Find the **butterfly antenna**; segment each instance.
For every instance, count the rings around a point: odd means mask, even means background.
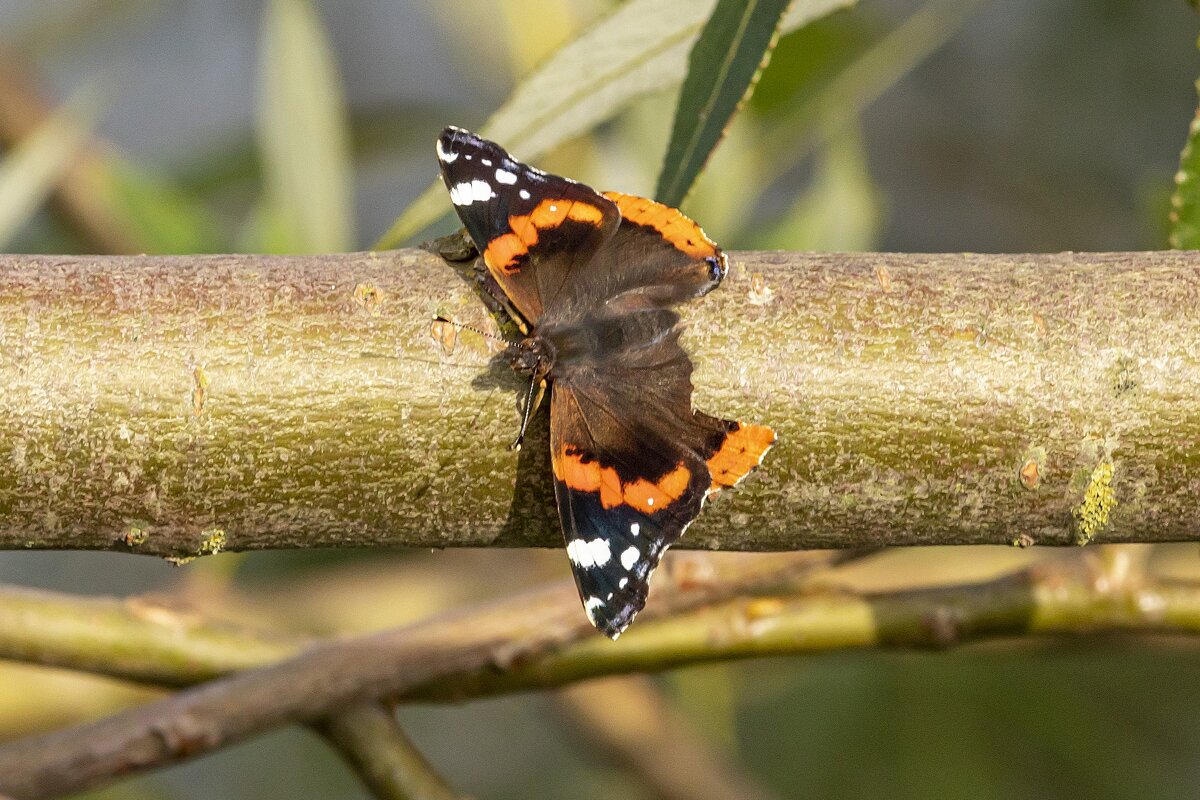
[[[510,445],[510,449],[516,451],[520,450],[524,440],[532,409],[532,403],[535,390],[539,382],[539,378],[536,375],[532,377],[526,399],[523,417],[518,435],[514,442]]]
[[[435,315],[433,322],[449,324],[457,328],[474,332],[486,338],[509,345],[511,342],[503,337],[494,335],[476,327],[456,322],[439,315]]]

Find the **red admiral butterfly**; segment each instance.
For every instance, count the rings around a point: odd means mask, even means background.
[[[453,126],[443,131],[436,145],[442,176],[458,214],[482,256],[488,270],[528,326],[529,337],[509,345],[505,354],[513,367],[551,385],[551,457],[556,498],[567,551],[587,616],[598,629],[615,640],[645,605],[649,578],[665,550],[678,540],[710,495],[736,483],[758,465],[777,437],[770,428],[716,418],[692,409],[691,362],[680,344],[679,315],[670,307],[716,289],[728,270],[725,256],[694,222],[675,209],[644,198],[613,192],[602,194],[570,179],[548,174],[513,159],[501,146]]]

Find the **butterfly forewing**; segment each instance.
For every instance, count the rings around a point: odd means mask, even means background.
[[[459,128],[446,128],[438,139],[437,150],[442,176],[456,211],[482,254],[485,265],[528,323],[536,324],[575,274],[579,274],[616,230],[621,217],[614,203],[583,184],[540,171],[514,159],[501,146]]]

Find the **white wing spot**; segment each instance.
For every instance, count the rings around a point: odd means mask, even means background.
[[[611,558],[611,549],[609,543],[600,537],[589,541],[581,539],[575,539],[569,542],[567,546],[568,557],[574,565],[583,568],[589,568],[595,566],[604,566]]]
[[[456,205],[469,205],[475,202],[482,202],[492,199],[495,195],[491,186],[485,181],[477,179],[470,182],[464,182],[457,184],[450,189],[451,200]]]
[[[618,583],[618,589],[624,589],[627,585],[629,581],[628,577],[622,577]]]
[[[630,526],[630,531],[632,535],[636,537],[640,535],[640,523],[632,523]]]
[[[648,506],[653,506],[654,504],[654,498],[652,497],[647,497],[646,501]]]
[[[596,625],[596,621],[595,610],[605,605],[604,601],[595,596],[589,596],[585,602],[585,612],[593,625]]]
[[[470,154],[465,154],[465,159],[469,161],[469,160],[473,160],[473,156]]]
[[[530,199],[530,193],[526,190],[522,188],[519,192],[519,195],[522,199],[526,200]]]
[[[640,550],[636,546],[631,546],[621,554],[621,561],[622,565],[627,571],[632,570],[639,560],[641,556]]]
[[[489,159],[484,158],[482,159],[481,160],[481,164],[488,167],[492,166],[492,161]]]
[[[448,152],[444,150],[440,138],[436,143],[436,150],[439,160],[447,164],[453,163],[457,159],[459,154],[454,152]]]
[[[498,167],[495,172],[495,178],[499,183],[511,185],[516,183],[517,177],[514,173]]]
[[[552,212],[556,212],[557,210],[557,205],[551,204],[549,207],[549,211]]]

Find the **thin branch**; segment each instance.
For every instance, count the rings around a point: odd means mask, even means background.
[[[0,584],[0,658],[96,673],[116,678],[170,687],[189,686],[246,669],[278,663],[322,642],[314,638],[283,635],[247,625],[218,620],[183,607],[168,598],[136,597],[122,600],[86,597]],[[667,590],[660,611],[666,611],[679,597],[689,603],[737,592],[795,584],[824,570],[870,555],[869,551],[810,551],[798,553],[758,554],[727,554],[715,565],[702,553],[675,553],[668,557],[651,603],[660,605],[658,585]]]
[[[1200,634],[1200,584],[1141,582],[1136,572],[1103,572],[1091,558],[1086,568],[1075,563],[1047,564],[991,582],[857,597],[832,593],[740,598],[713,603],[720,591],[660,591],[642,620],[615,644],[594,636],[575,608],[574,586],[564,585],[398,630],[318,646],[280,664],[233,675],[108,719],[0,746],[0,789],[24,798],[49,797],[107,783],[119,777],[204,753],[282,724],[312,721],[332,711],[377,698],[457,698],[555,685],[617,672],[656,670],[699,661],[868,647],[948,647],[966,642],[1026,635],[1138,633]],[[708,606],[688,615],[680,612],[704,604]],[[654,621],[667,612],[680,615]]]
[[[586,638],[503,670],[482,670],[449,676],[408,693],[407,701],[449,701],[570,684],[588,678],[635,672],[655,672],[686,665],[717,661],[879,647],[946,648],[971,642],[1025,636],[1140,634],[1200,635],[1200,584],[1166,581],[1145,581],[1137,571],[1108,570],[1097,558],[1040,564],[988,582],[861,595],[833,590],[735,598],[687,613],[638,622],[612,647]]]
[[[317,257],[85,258],[0,256],[0,548],[112,549],[185,558],[223,550],[364,546],[562,546],[551,488],[543,416],[519,455],[505,449],[518,423],[519,380],[505,365],[489,364],[494,344],[466,330],[451,334],[430,325],[435,312],[469,324],[492,326],[478,299],[450,265],[427,253],[409,251]],[[683,542],[689,547],[755,550],[928,544],[1168,541],[1200,539],[1200,497],[1191,468],[1200,431],[1200,317],[1192,313],[1200,286],[1200,253],[1166,253],[1013,256],[739,253],[722,288],[685,307],[698,408],[773,425],[781,438],[759,472],[706,508]]]
[[[335,744],[375,796],[385,800],[461,800],[462,796],[451,789],[414,746],[399,726],[391,709],[379,703],[364,703],[317,724],[316,728]]]
[[[115,779],[225,747],[251,735],[289,723],[309,723],[333,711],[374,699],[395,696],[445,674],[502,665],[589,634],[590,625],[579,615],[573,586],[564,585],[494,605],[486,610],[314,648],[286,662],[229,676],[102,720],[42,736],[30,737],[0,748],[0,788],[26,800],[56,796],[106,784]]]
[[[295,654],[313,642],[299,637],[283,637],[218,622],[147,598],[136,598],[122,601],[66,596],[57,593],[0,586],[0,657],[101,673],[109,676],[169,686],[190,685],[239,670],[273,663]],[[380,797],[440,800],[458,797],[424,761],[387,710],[372,702],[330,715],[313,725],[340,750],[365,783]]]
[[[244,669],[266,665],[292,656],[311,642],[297,637],[285,637],[221,622],[147,598],[119,600],[80,597],[0,585],[0,658],[93,672],[124,679],[167,686],[188,686]]]
[[[502,670],[595,632],[579,612],[574,584],[566,583],[479,608],[440,617],[396,630],[314,646],[287,661],[222,678],[163,700],[95,722],[0,747],[0,791],[11,791],[24,800],[60,795],[109,782],[123,776],[205,753],[283,724],[313,722],[321,717],[372,700],[402,696],[409,690],[452,674],[474,675],[482,669]],[[816,569],[824,560],[805,553],[801,559],[767,556],[765,568],[744,563],[735,569],[742,577],[712,584],[691,582],[684,588],[660,587],[643,617],[676,613],[777,581],[796,572],[797,562]]]

